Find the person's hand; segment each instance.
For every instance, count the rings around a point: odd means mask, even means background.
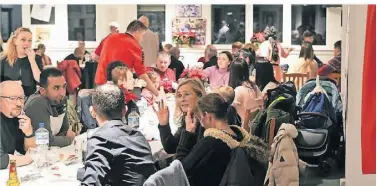
[[[32,135],[33,131],[32,124],[31,126],[31,121],[29,117],[25,115],[20,115],[18,116],[19,120],[19,129],[23,130],[21,131],[26,135],[24,136],[28,136]]]
[[[72,127],[70,126],[67,132],[66,136],[70,137],[71,138],[75,138],[76,134],[76,133],[72,131]]]
[[[191,108],[188,108],[188,110],[187,114],[185,118],[186,126],[186,131],[194,133],[196,129],[197,125],[197,119],[195,118]]]
[[[31,158],[29,155],[23,155],[25,156],[21,156],[21,158],[19,158],[17,162],[17,166],[22,166],[31,164],[33,160]]]
[[[167,106],[166,105],[164,100],[162,100],[158,102],[158,107],[157,111],[156,109],[153,105],[153,109],[156,114],[157,114],[159,122],[159,124],[163,126],[168,125],[169,121],[169,110]]]
[[[35,50],[33,50],[30,48],[26,48],[25,51],[26,55],[27,54],[29,61],[35,61],[35,57],[36,55],[34,51]]]

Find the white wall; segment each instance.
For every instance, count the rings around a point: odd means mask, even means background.
[[[96,22],[97,28],[96,32],[97,42],[86,42],[86,45],[89,51],[93,51],[98,45],[102,38],[104,38],[108,33],[108,23],[112,21],[117,21],[121,26],[120,30],[124,31],[129,22],[137,18],[137,4],[131,5],[96,5]],[[54,64],[58,60],[62,60],[64,57],[73,52],[74,48],[77,47],[77,42],[73,41],[68,41],[68,34],[67,5],[56,5],[55,14],[55,25],[40,25],[43,27],[47,27],[51,29],[50,41],[46,43],[47,49],[47,53],[51,58]],[[328,8],[327,11],[326,25],[327,31],[327,46],[314,46],[316,55],[324,62],[326,62],[333,57],[332,54],[333,43],[341,38],[339,33],[341,32],[340,21],[340,8]],[[291,19],[291,5],[287,4],[283,6],[283,39],[284,43],[282,43],[284,47],[290,47]],[[188,64],[196,62],[199,57],[203,56],[203,50],[205,46],[198,46],[200,47],[186,49],[186,48],[181,49],[181,53],[184,57],[184,64]],[[165,43],[171,43],[171,37],[172,20],[175,16],[176,10],[176,5],[168,4],[166,6],[166,39]],[[246,21],[245,26],[246,40],[248,40],[252,37],[253,27],[253,22],[252,18],[253,14],[253,4],[246,4]],[[207,20],[206,37],[206,42],[207,44],[211,43],[211,5],[207,4],[202,4],[202,17]],[[22,5],[22,18],[23,26],[28,27],[35,31],[36,25],[30,25],[30,5]],[[293,46],[296,50],[286,59],[282,59],[280,63],[284,64],[294,62],[298,57],[300,46]],[[217,45],[218,51],[227,50],[231,50],[231,45]]]
[[[376,175],[362,175],[361,168],[361,114],[362,84],[364,53],[364,49],[366,25],[367,5],[351,5],[349,6],[343,6],[344,16],[343,42],[342,61],[342,87],[343,93],[348,93],[346,102],[347,108],[346,118],[347,116],[346,131],[346,185],[351,186],[359,185],[360,186],[372,186],[376,185]]]

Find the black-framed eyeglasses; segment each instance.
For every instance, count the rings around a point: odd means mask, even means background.
[[[4,98],[9,101],[14,102],[20,101],[24,102],[26,97],[24,96],[0,96],[0,98]]]

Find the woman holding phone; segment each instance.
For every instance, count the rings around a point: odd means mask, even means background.
[[[40,74],[43,68],[42,62],[42,58],[40,56],[36,56],[35,52],[31,49],[32,43],[32,33],[28,28],[20,27],[12,34],[8,40],[7,45],[0,57],[0,73],[1,79],[13,80],[17,81],[21,81],[25,94],[27,97],[36,92],[36,88],[39,81]]]

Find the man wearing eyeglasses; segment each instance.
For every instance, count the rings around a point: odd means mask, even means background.
[[[8,167],[9,160],[16,160],[18,166],[27,165],[33,160],[28,156],[23,156],[25,154],[29,147],[35,147],[35,140],[32,127],[30,118],[23,113],[22,109],[23,111],[25,97],[23,89],[19,81],[5,81],[0,84],[0,113],[1,111],[0,121],[0,169],[4,169]],[[15,150],[19,153],[23,155],[15,155]]]

